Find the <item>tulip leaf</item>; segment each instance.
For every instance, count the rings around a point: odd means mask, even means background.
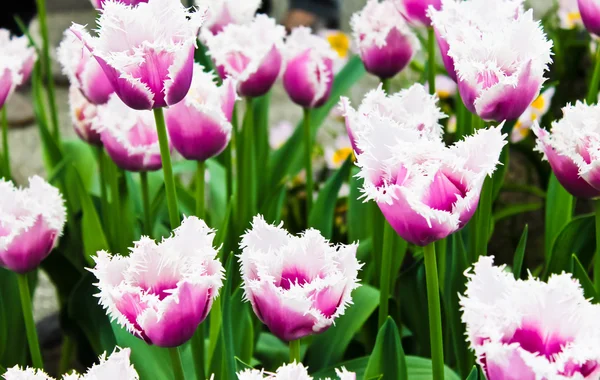
[[[23,365],[27,359],[27,348],[25,330],[16,274],[1,267],[0,268],[0,364],[6,368],[8,368],[18,364]]]
[[[223,311],[221,334],[222,338],[225,367],[225,375],[221,377],[223,379],[236,380],[235,344],[233,324],[234,318],[233,312],[232,301],[233,297],[232,292],[232,283],[235,277],[233,275],[235,257],[230,254],[226,268],[229,275],[225,282],[221,295],[222,299],[222,313]]]
[[[551,274],[570,270],[571,253],[576,254],[585,268],[591,262],[593,254],[595,251],[595,223],[593,215],[584,215],[575,218],[565,225],[556,238],[551,253],[544,277],[546,278]]]
[[[285,197],[287,193],[287,189],[284,183],[281,183],[278,187],[279,189],[271,194],[269,198],[265,200],[262,206],[260,211],[263,215],[266,221],[270,223],[278,224],[281,220]]]
[[[365,324],[367,320],[375,310],[379,302],[379,292],[377,289],[365,284],[353,291],[352,296],[353,304],[348,307],[343,315],[337,319],[335,325],[331,327],[325,332],[316,336],[309,346],[305,362],[313,370],[321,369],[329,366],[341,360],[348,346],[354,337]]]
[[[571,273],[573,274],[574,278],[578,279],[583,289],[585,297],[589,299],[593,299],[592,302],[597,303],[598,299],[596,291],[593,283],[589,277],[587,272],[584,268],[576,255],[572,253],[571,258]]]
[[[549,182],[546,200],[545,223],[545,256],[547,265],[550,266],[550,262],[552,258],[555,241],[563,229],[572,219],[574,200],[573,196],[564,189],[554,174],[551,174]],[[561,254],[566,255],[572,251],[566,251]]]
[[[250,362],[253,356],[254,344],[254,332],[250,307],[249,303],[243,300],[243,288],[238,288],[233,294],[230,301],[231,305],[231,315],[235,317],[235,323],[231,325],[234,338],[235,350],[235,356],[244,362]]]
[[[516,250],[513,260],[513,274],[516,280],[521,277],[522,266],[524,258],[527,241],[528,235],[528,225],[525,225],[524,229]]]
[[[210,226],[217,227],[222,225],[226,217],[227,210],[226,175],[225,168],[213,159],[206,160],[206,166],[209,173],[208,184],[208,190],[209,200],[207,203],[207,211],[210,218]]]
[[[509,158],[510,144],[506,144],[503,148],[500,155],[499,159],[500,163],[497,167],[492,179],[493,184],[493,188],[492,199],[496,200],[500,192],[500,190],[504,182],[504,179],[509,166]]]
[[[356,177],[360,169],[356,167],[351,167],[350,188],[350,193],[348,199],[348,211],[347,215],[348,233],[348,239],[350,242],[361,241],[370,236],[369,229],[364,226],[370,225],[370,219],[372,216],[369,212],[371,209],[369,203],[365,203],[361,197],[362,193],[361,190],[363,183],[363,179]]]
[[[506,207],[500,209],[493,214],[493,218],[495,223],[500,220],[520,214],[528,212],[537,211],[543,207],[543,202],[530,202],[532,203],[527,203],[513,204]]]
[[[478,380],[479,378],[479,371],[477,367],[478,366],[473,366],[473,367],[470,373],[466,379],[467,380]]]
[[[93,153],[90,146],[81,140],[74,140],[64,140],[62,144],[64,153],[64,157],[69,157],[73,163],[79,174],[85,187],[86,191],[95,195],[100,195],[99,181],[97,164]]]
[[[380,376],[384,380],[407,380],[408,378],[405,355],[402,346],[398,329],[396,323],[389,316],[386,321],[380,329],[376,341],[375,346],[369,358],[365,372],[364,378],[376,378]]]

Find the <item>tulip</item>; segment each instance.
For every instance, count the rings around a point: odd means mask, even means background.
[[[551,132],[541,129],[536,121],[531,129],[538,138],[536,150],[544,155],[544,159],[548,160],[553,171],[562,186],[574,196],[585,198],[594,198],[600,196],[600,171],[599,167],[600,159],[598,149],[594,148],[598,142],[598,129],[595,122],[600,116],[600,106],[596,105],[589,106],[578,101],[574,106],[569,105],[563,109],[563,118],[553,123]]]
[[[559,7],[557,12],[560,22],[560,27],[563,29],[574,29],[583,25],[583,23],[578,4],[578,0],[559,0],[558,3]]]
[[[221,153],[227,145],[231,137],[232,128],[231,120],[234,104],[237,98],[234,80],[226,79],[220,88],[215,84],[213,75],[203,72],[202,66],[196,64],[194,68],[194,75],[190,91],[184,100],[166,110],[165,117],[170,139],[175,149],[184,157],[189,160],[204,161]]]
[[[428,8],[440,9],[443,0],[396,0],[397,2],[398,8],[407,20],[412,23],[418,25],[431,26],[431,21],[428,12]]]
[[[516,143],[520,142],[528,136],[534,121],[540,121],[545,114],[549,111],[552,99],[555,93],[555,87],[550,87],[538,96],[527,109],[519,118],[515,124],[511,133],[511,142]]]
[[[358,271],[361,267],[356,258],[357,244],[333,246],[317,230],[309,229],[299,236],[292,236],[280,226],[267,224],[261,215],[253,218],[252,229],[242,236],[240,262],[245,298],[250,301],[257,316],[269,329],[275,335],[285,341],[293,341],[309,335],[322,332],[329,328],[339,316],[343,315],[347,305],[351,303],[351,292],[359,286],[357,277]]]
[[[578,5],[580,14],[582,20],[584,25],[589,32],[597,36],[600,36],[600,1],[596,0],[577,0]]]
[[[505,266],[493,266],[493,257],[482,256],[466,274],[468,280],[465,294],[460,299],[463,313],[462,320],[466,325],[468,340],[489,380],[524,379],[575,379],[590,380],[600,378],[600,348],[598,341],[600,331],[597,322],[599,308],[587,300],[578,281],[567,273],[550,276],[547,283],[530,276],[527,281],[515,280],[512,273],[505,271]]]
[[[92,145],[98,146],[102,146],[101,135],[92,127],[97,113],[97,106],[91,103],[84,97],[79,89],[72,85],[69,87],[69,107],[72,124],[78,136],[84,141]]]
[[[295,103],[305,108],[316,108],[321,106],[328,100],[333,82],[333,62],[336,54],[326,40],[311,33],[311,28],[299,27],[292,30],[286,41],[286,66],[283,76],[283,84],[287,93]]]
[[[139,376],[130,361],[130,348],[125,348],[114,351],[110,356],[106,357],[106,352],[99,357],[99,363],[92,366],[86,373],[82,375],[75,373],[67,374],[62,377],[63,380],[106,380],[110,379],[129,380],[138,380]],[[3,376],[5,380],[54,380],[46,374],[43,370],[31,368],[21,369],[17,366],[9,368]]]
[[[201,9],[208,8],[206,20],[203,27],[207,29],[213,34],[217,34],[223,30],[226,25],[233,24],[246,24],[251,22],[261,4],[261,0],[196,0],[196,5]]]
[[[167,0],[153,0],[133,6],[114,0],[108,0],[103,3],[102,13],[98,21],[98,36],[91,36],[82,25],[75,24],[70,28],[84,44],[101,66],[117,94],[126,105],[137,110],[148,110],[175,104],[182,100],[188,92],[192,78],[194,52],[198,31],[203,21],[203,13],[199,12],[190,13],[179,1]]]
[[[0,110],[7,100],[17,87],[26,81],[30,75],[37,56],[33,47],[29,47],[29,43],[26,36],[19,37],[11,36],[7,29],[0,29]]]
[[[38,267],[42,260],[46,258],[56,245],[63,230],[66,218],[66,211],[63,198],[58,189],[52,186],[36,175],[29,179],[29,188],[16,188],[12,182],[0,180],[0,238],[0,266],[21,274],[28,272]]]
[[[107,310],[108,315],[134,335],[151,344],[163,347],[177,347],[190,339],[199,325],[206,317],[222,285],[224,270],[220,262],[215,259],[217,251],[213,246],[215,232],[206,226],[205,222],[195,217],[187,217],[172,235],[158,244],[148,237],[143,237],[131,247],[129,256],[115,256],[100,250],[94,260],[96,264],[91,271],[98,280],[100,304]]]
[[[92,6],[98,10],[102,11],[104,4],[109,0],[90,0]],[[118,0],[124,4],[131,6],[135,6],[140,3],[146,3],[149,1],[147,0]]]
[[[295,363],[285,364],[278,368],[275,373],[270,373],[263,370],[247,369],[237,373],[238,380],[261,380],[265,379],[272,380],[313,380],[313,377],[308,374],[308,368],[299,363],[293,362]],[[356,376],[355,373],[347,371],[343,366],[341,369],[335,369],[336,374],[340,380],[356,380]]]
[[[361,57],[367,71],[383,80],[393,77],[405,68],[420,48],[419,40],[409,28],[391,0],[380,2],[376,0],[369,0],[364,8],[351,17],[351,26],[357,46],[358,45]]]
[[[275,20],[259,13],[252,22],[244,25],[228,24],[217,36],[210,33],[203,33],[203,38],[209,50],[209,54],[215,63],[222,78],[230,77],[238,83],[238,93],[244,97],[257,97],[266,94],[271,88],[279,75],[282,62],[281,50],[285,33],[283,26],[276,24]]]
[[[98,105],[106,103],[111,95],[114,91],[112,83],[110,82],[101,66],[75,35],[69,30],[64,32],[64,37],[57,50],[57,54],[64,73],[68,78],[72,86],[80,90],[90,103]]]
[[[136,111],[126,106],[117,96],[113,95],[106,104],[97,107],[97,115],[93,123],[93,129],[100,134],[101,140],[110,158],[122,169],[135,172],[153,171],[161,168],[162,164],[158,139],[152,111]]]

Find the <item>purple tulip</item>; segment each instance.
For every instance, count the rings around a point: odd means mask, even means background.
[[[420,25],[429,26],[431,25],[431,21],[428,14],[428,9],[431,7],[435,9],[440,9],[442,0],[395,0],[400,11],[409,22],[413,24]]]
[[[205,22],[203,28],[213,34],[219,34],[228,24],[246,24],[251,22],[261,4],[261,0],[196,0],[196,5],[202,9],[207,8],[207,17]]]
[[[104,6],[104,4],[109,0],[90,0],[90,1],[94,8],[98,10],[102,10]],[[149,1],[147,0],[117,0],[125,4],[131,6],[135,6],[140,3],[146,3]]]
[[[579,10],[583,23],[588,31],[596,36],[600,36],[600,1],[596,0],[577,0]]]

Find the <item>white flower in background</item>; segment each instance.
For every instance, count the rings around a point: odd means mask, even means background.
[[[286,120],[282,120],[274,125],[269,129],[269,143],[270,147],[274,150],[278,149],[284,145],[287,140],[291,137],[294,131],[295,127],[290,121]]]
[[[264,370],[250,369],[246,369],[237,373],[238,380],[313,380],[313,377],[308,374],[308,368],[303,366],[302,363],[295,363],[285,364],[278,368],[275,373],[265,372]],[[347,371],[343,366],[341,369],[336,369],[335,371],[339,380],[356,380],[356,376],[355,373]],[[329,377],[322,380],[331,380]]]
[[[324,146],[324,155],[326,164],[328,169],[333,170],[339,169],[344,163],[347,159],[353,155],[353,150],[351,142],[347,134],[345,133],[340,133],[331,141],[327,142]]]
[[[517,143],[529,136],[532,126],[535,121],[540,121],[543,116],[547,113],[551,105],[552,99],[555,93],[555,88],[551,87],[538,96],[516,122],[511,133],[511,143]]]
[[[322,29],[316,34],[328,41],[331,47],[337,54],[333,60],[333,73],[335,74],[339,73],[346,63],[347,63],[352,52],[352,42],[349,36],[341,30],[329,29]]]
[[[577,27],[582,27],[583,23],[579,9],[577,0],[558,0],[559,8],[557,12],[560,22],[560,27],[564,29],[573,29]]]
[[[224,27],[230,24],[245,24],[251,22],[261,4],[261,0],[196,0],[195,3],[201,9],[207,9],[206,19],[203,28],[208,29],[211,33],[216,34],[222,31]]]
[[[437,74],[435,78],[435,86],[436,94],[440,100],[448,99],[453,97],[457,92],[457,85],[452,78],[446,75],[441,75]],[[426,83],[425,88],[428,93],[429,89],[428,83]]]

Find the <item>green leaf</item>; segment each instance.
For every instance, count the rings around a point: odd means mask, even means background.
[[[225,168],[213,159],[206,160],[206,166],[209,172],[208,188],[209,194],[209,201],[207,204],[207,211],[210,217],[211,226],[220,226],[223,224],[226,214],[227,208],[226,179],[226,175]]]
[[[356,373],[356,379],[364,379],[365,370],[366,370],[369,359],[370,357],[366,356],[339,363],[334,364],[326,368],[321,370],[311,375],[316,379],[322,379],[326,378],[337,379],[335,369],[346,368],[348,371]],[[312,369],[309,365],[309,370],[313,370]]]
[[[525,225],[524,229],[516,250],[513,261],[513,274],[516,279],[520,279],[521,275],[522,266],[524,258],[528,235],[528,225]]]
[[[551,258],[555,241],[565,226],[571,221],[573,212],[574,202],[574,197],[562,187],[553,173],[549,182],[546,201],[545,222],[545,256],[547,265],[550,265]],[[565,256],[573,251],[565,251]]]
[[[353,291],[352,295],[353,301],[353,305],[349,306],[344,315],[337,319],[335,325],[330,328],[325,332],[316,336],[309,346],[305,362],[313,370],[318,370],[329,366],[341,360],[354,335],[358,333],[378,306],[379,296],[379,291],[371,286],[365,284]]]
[[[279,189],[272,193],[272,195],[262,204],[261,211],[266,221],[277,224],[281,221],[282,213],[285,200],[285,197],[287,193],[287,188],[284,182],[278,185]]]
[[[407,367],[404,353],[400,339],[400,335],[395,322],[389,316],[386,321],[380,329],[377,338],[374,349],[369,358],[364,378],[379,378],[393,380],[404,380],[408,379]]]
[[[593,254],[595,251],[595,223],[593,215],[578,216],[564,226],[554,241],[554,243],[546,270],[544,276],[546,278],[551,274],[569,270],[570,266],[570,254],[575,253],[585,267],[591,262]]]
[[[503,148],[501,152],[499,160],[501,164],[497,166],[497,169],[492,178],[493,188],[492,199],[496,200],[500,192],[500,190],[504,182],[504,179],[509,166],[509,160],[510,144],[506,144]]]
[[[350,156],[335,174],[327,180],[322,190],[320,191],[309,218],[309,226],[313,227],[321,231],[324,237],[328,239],[332,239],[333,232],[335,208],[337,201],[339,191],[342,185],[348,178],[352,161]]]
[[[25,330],[16,274],[0,267],[0,364],[7,369],[17,364],[22,365],[27,362],[27,348]]]
[[[235,349],[234,347],[235,356],[245,362],[250,362],[253,356],[254,342],[254,332],[251,314],[250,305],[248,302],[244,302],[243,297],[243,288],[238,288],[232,296],[230,301],[231,305],[231,315],[235,317],[235,322],[232,326],[232,331],[234,339]]]
[[[575,254],[571,254],[571,273],[573,274],[574,278],[578,279],[583,289],[585,297],[594,300],[593,302],[597,303],[598,299],[596,291],[593,283],[589,277],[587,272]]]
[[[530,202],[532,203],[512,204],[507,206],[496,211],[493,216],[494,222],[498,222],[500,220],[520,214],[528,212],[536,211],[542,208],[543,204],[542,202]]]
[[[225,367],[225,376],[222,377],[223,379],[236,380],[235,346],[235,342],[233,334],[233,326],[234,316],[232,313],[232,283],[235,276],[229,276],[225,282],[225,285],[221,295],[222,299],[222,309],[223,313],[221,333],[223,342],[223,346]],[[234,257],[230,256],[228,261],[226,273],[233,274],[234,262]]]
[[[477,367],[478,366],[473,366],[473,367],[469,375],[466,379],[467,380],[478,380],[479,378],[479,371]]]
[[[364,179],[356,177],[359,171],[357,167],[351,167],[350,188],[350,193],[348,199],[348,211],[347,215],[348,233],[348,241],[353,242],[358,241],[362,242],[365,238],[371,238],[369,231],[365,226],[370,224],[370,222],[372,215],[370,212],[371,209],[368,204],[363,202],[361,190]]]
[[[406,362],[408,370],[408,378],[411,380],[433,380],[431,359],[413,356],[406,356]],[[456,373],[446,366],[444,373],[444,380],[460,380],[460,377]]]
[[[90,145],[78,139],[79,140],[66,140],[62,142],[64,156],[71,159],[81,178],[86,191],[98,196],[100,195],[100,186],[98,173],[98,169],[95,157]]]

